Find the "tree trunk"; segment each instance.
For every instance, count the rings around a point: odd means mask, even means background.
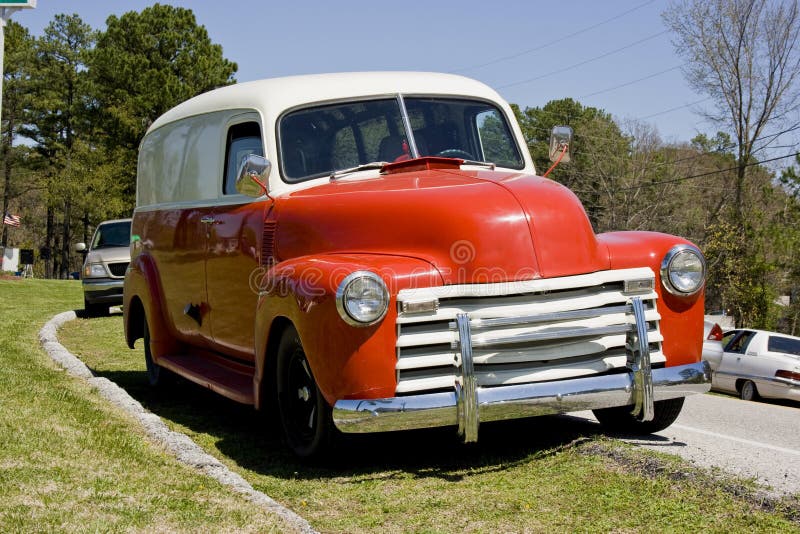
[[[83,227],[83,241],[88,247],[89,241],[89,215],[87,211],[85,211],[82,219]]]
[[[46,259],[45,270],[45,276],[48,280],[54,277],[55,250],[54,241],[54,211],[52,207],[47,206],[46,225],[45,247],[48,251],[48,258]]]
[[[59,278],[64,279],[68,279],[69,277],[70,257],[71,225],[71,201],[66,199],[64,206],[64,215],[62,233],[61,264],[61,270]]]

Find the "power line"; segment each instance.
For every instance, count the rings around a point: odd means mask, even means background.
[[[642,188],[681,182],[721,173],[737,170],[739,166],[727,168],[668,180],[664,180],[656,182],[645,183],[639,185],[616,189],[616,191],[622,191],[633,190]],[[746,164],[742,167],[749,167],[761,165],[771,162],[798,156],[800,152],[794,152],[796,153],[789,154],[760,161]]]
[[[673,67],[654,73],[644,77],[640,78],[627,82],[605,89],[601,90],[578,97],[579,98],[586,98],[600,94],[608,92],[656,77],[661,75],[678,69],[682,67],[682,65],[678,65]]]
[[[532,78],[531,78],[496,87],[499,89],[503,89],[532,82],[579,67],[598,60],[602,59],[631,48],[642,43],[649,41],[667,33],[670,30],[665,30],[649,36],[616,49],[569,66]]]
[[[494,64],[509,60],[554,46],[560,44],[566,40],[621,18],[654,2],[656,0],[649,0],[649,1],[597,23],[547,43],[509,55],[501,57],[479,64],[467,67],[464,67],[451,71],[456,73],[474,70]]]
[[[698,104],[702,103],[711,99],[711,97],[708,97],[680,106],[675,107],[659,112],[644,116],[638,119],[642,120],[665,114],[682,109]]]

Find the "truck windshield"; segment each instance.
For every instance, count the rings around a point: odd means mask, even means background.
[[[493,163],[501,167],[521,169],[524,165],[520,152],[505,116],[495,105],[484,101],[450,97],[404,97],[366,100],[311,107],[290,112],[281,118],[279,125],[280,162],[283,179],[288,182],[297,182],[329,175],[343,169],[350,169],[374,162],[396,162],[419,157],[434,156]]]

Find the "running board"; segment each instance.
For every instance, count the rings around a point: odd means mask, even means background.
[[[158,358],[158,364],[195,383],[242,404],[255,405],[253,374],[239,371],[231,368],[221,363],[205,357],[193,354],[187,355],[165,355]]]

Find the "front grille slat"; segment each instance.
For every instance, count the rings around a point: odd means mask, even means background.
[[[624,370],[627,362],[625,349],[626,333],[635,321],[630,304],[631,296],[623,293],[624,280],[655,278],[651,269],[625,269],[557,279],[504,284],[466,285],[400,291],[398,296],[397,381],[396,394],[401,395],[452,389],[459,373],[458,331],[454,322],[457,313],[467,313],[470,319],[473,362],[478,386],[487,387],[565,379]],[[667,361],[661,350],[660,316],[656,305],[657,293],[637,294],[643,301],[653,364]],[[416,314],[402,312],[403,298],[420,300],[438,299],[438,311]]]
[[[442,320],[448,317],[452,322],[458,313],[468,313],[471,319],[494,318],[516,318],[540,314],[566,312],[578,309],[584,310],[617,304],[624,304],[627,300],[621,288],[608,288],[604,287],[593,292],[588,290],[570,291],[562,291],[550,294],[532,294],[521,296],[498,297],[494,296],[483,299],[465,298],[454,298],[440,301],[439,309],[436,313],[422,314],[402,314],[398,319],[398,324],[402,324]],[[657,298],[654,292],[649,295],[641,295],[645,298]]]

